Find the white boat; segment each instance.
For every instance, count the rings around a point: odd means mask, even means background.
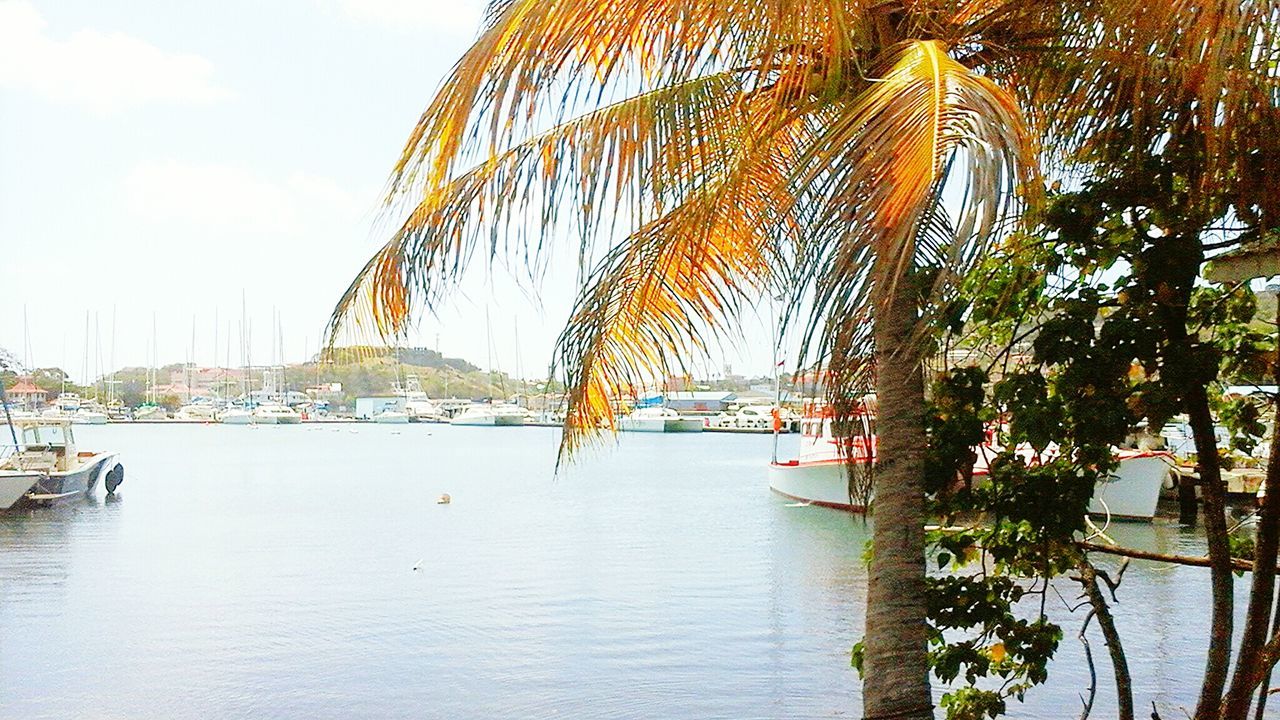
[[[873,434],[841,440],[833,435],[830,417],[806,415],[801,421],[801,445],[797,460],[770,463],[769,480],[771,489],[784,496],[801,502],[855,512],[865,512],[865,505],[851,492],[847,463],[862,464],[875,460],[876,440]],[[1097,482],[1088,509],[1089,513],[1117,519],[1150,521],[1154,516],[1160,491],[1167,480],[1174,461],[1172,454],[1161,451],[1116,449],[1118,467],[1107,477]],[[974,469],[975,477],[985,476],[987,459],[995,456],[997,448],[985,446],[978,449],[979,460]],[[1018,452],[1031,460],[1034,453],[1024,448]],[[841,445],[846,448],[847,459],[841,458]]]
[[[24,497],[43,476],[41,473],[21,470],[0,470],[0,510],[7,510]]]
[[[372,421],[381,424],[408,424],[410,421],[410,416],[407,412],[403,412],[392,408],[387,408],[372,416]]]
[[[217,421],[217,409],[213,404],[207,403],[193,403],[181,407],[175,414],[174,419],[183,421],[194,422],[213,422]]]
[[[650,407],[637,409],[618,420],[618,429],[622,431],[639,432],[702,432],[704,425],[703,420],[699,418],[682,417],[675,411],[665,407]]]
[[[168,414],[164,407],[157,405],[144,405],[135,408],[133,412],[133,419],[136,421],[155,421],[168,420]]]
[[[106,413],[91,409],[86,407],[82,407],[68,417],[73,424],[86,425],[98,425],[107,424],[109,418]]]
[[[506,404],[473,404],[451,419],[450,423],[454,425],[487,426],[520,426],[524,425],[527,413],[522,407]]]
[[[252,414],[254,424],[301,424],[301,416],[290,407],[280,404],[265,404],[257,407]]]
[[[404,399],[404,411],[411,422],[443,422],[447,421],[447,416],[429,397],[421,388],[418,378],[414,375],[408,375],[405,380],[405,384],[400,393]]]
[[[0,475],[12,480],[3,484],[2,499],[8,499],[28,475],[35,474],[36,478],[10,505],[41,505],[85,495],[92,492],[101,480],[110,494],[123,482],[124,468],[114,452],[84,452],[77,449],[71,422],[66,419],[33,418],[29,419],[14,419],[12,425],[18,436],[19,445],[14,452],[0,461]]]
[[[230,425],[249,425],[253,423],[254,419],[252,411],[239,407],[229,407],[218,413],[218,422]]]

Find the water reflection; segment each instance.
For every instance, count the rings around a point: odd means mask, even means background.
[[[496,715],[646,717],[855,717],[859,710],[858,682],[847,656],[862,627],[867,575],[861,557],[871,526],[863,519],[815,507],[790,507],[767,490],[762,469],[771,451],[768,437],[630,437],[555,476],[556,432],[538,429],[365,426],[355,434],[328,428],[128,427],[85,427],[83,442],[120,451],[130,471],[120,497],[0,518],[0,717],[492,717]],[[1116,613],[1132,665],[1138,702],[1156,698],[1162,709],[1191,704],[1202,661],[1208,572],[1135,561],[1125,576]],[[1036,690],[1010,716],[1056,718],[1075,713],[1087,677],[1075,633],[1084,615],[1049,604],[1066,635],[1048,687]],[[1163,552],[1204,553],[1201,535],[1172,526],[1114,525],[1108,531],[1122,544]],[[1104,673],[1094,716],[1114,714],[1114,699]],[[454,496],[451,506],[434,504],[442,491]],[[1058,589],[1070,599],[1078,589],[1067,581]],[[1100,557],[1098,563],[1114,569],[1120,559]]]

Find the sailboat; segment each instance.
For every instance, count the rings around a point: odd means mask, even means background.
[[[157,378],[158,350],[156,339],[155,317],[153,313],[153,331],[151,341],[151,351],[146,376],[146,386],[143,406],[136,407],[133,413],[134,421],[146,421],[151,422],[168,420],[167,410],[158,403]]]
[[[523,426],[528,415],[524,408],[507,403],[493,403],[491,399],[487,402],[472,404],[450,420],[452,425],[489,426]],[[486,308],[487,364],[487,373],[490,385],[490,395],[492,398],[492,344],[488,312]]]

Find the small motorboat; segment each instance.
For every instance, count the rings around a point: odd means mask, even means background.
[[[28,505],[43,505],[91,494],[101,481],[109,493],[113,493],[123,480],[125,470],[116,453],[80,451],[77,447],[70,418],[42,418],[13,419],[12,423],[19,445],[0,462],[0,509]],[[35,477],[23,491],[17,489],[28,477]],[[16,492],[17,496],[7,506],[2,503]]]

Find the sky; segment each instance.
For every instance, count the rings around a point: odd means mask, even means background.
[[[78,380],[117,367],[191,361],[206,365],[241,364],[241,308],[251,328],[248,357],[255,364],[299,361],[315,353],[333,304],[384,238],[386,219],[380,203],[389,171],[419,114],[478,29],[484,0],[227,0],[217,3],[164,0],[0,0],[0,345],[34,367],[61,366]],[[576,290],[573,267],[555,267],[535,298],[519,288],[505,271],[477,267],[438,316],[422,317],[409,342],[509,372],[543,375]],[[705,372],[771,373],[772,351],[767,321],[749,320],[743,330],[748,339],[704,362]]]

